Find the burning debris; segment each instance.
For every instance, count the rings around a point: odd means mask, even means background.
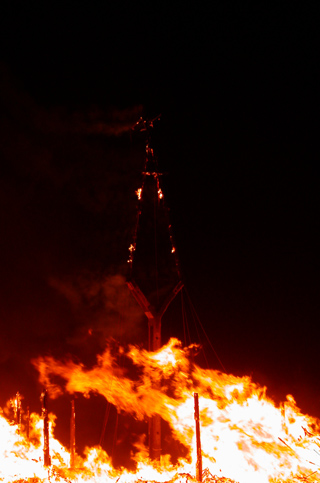
[[[48,387],[48,395],[57,393],[57,387],[50,383],[56,375],[66,381],[65,390],[72,394],[76,392],[86,394],[98,392],[115,405],[120,412],[131,413],[136,419],[158,414],[169,424],[175,439],[188,448],[188,454],[173,464],[169,455],[162,455],[160,461],[151,461],[143,444],[134,457],[136,466],[134,471],[113,468],[112,459],[101,447],[87,448],[83,457],[75,454],[71,463],[71,453],[54,438],[54,415],[48,414],[48,429],[50,436],[50,464],[46,466],[43,449],[47,446],[44,437],[45,415],[30,414],[30,436],[26,438],[26,429],[22,420],[21,426],[14,420],[11,425],[5,417],[0,417],[1,431],[1,454],[3,461],[0,467],[0,480],[5,482],[14,481],[45,481],[50,480],[112,482],[123,483],[148,481],[184,483],[198,481],[205,483],[231,482],[246,483],[275,483],[320,482],[320,426],[318,420],[300,412],[292,396],[287,396],[287,400],[278,407],[266,395],[266,389],[254,384],[249,377],[237,377],[212,370],[203,369],[191,362],[190,354],[192,347],[184,349],[178,340],[173,339],[159,351],[150,352],[133,347],[121,352],[136,366],[139,376],[129,377],[129,371],[119,367],[110,347],[99,357],[95,366],[90,369],[70,361],[62,363],[51,358],[42,358],[34,362],[40,373],[40,381]],[[194,393],[195,389],[199,397],[199,418],[195,418]],[[204,470],[197,471],[200,450]],[[196,444],[196,435],[201,432],[201,445]],[[161,389],[153,382],[161,382]]]
[[[33,362],[39,373],[39,379],[45,389],[42,398],[42,415],[23,413],[22,399],[19,394],[10,402],[11,418],[0,415],[0,482],[31,482],[60,481],[80,483],[87,481],[101,483],[169,482],[186,483],[194,482],[211,483],[295,483],[299,481],[320,482],[320,424],[318,420],[300,412],[291,395],[278,407],[266,394],[266,388],[258,386],[248,377],[237,377],[214,370],[203,369],[193,362],[194,345],[184,348],[177,339],[171,339],[165,347],[153,347],[151,352],[132,346],[127,349],[117,346],[116,351],[110,342],[105,352],[97,357],[96,365],[89,368],[72,360],[60,361],[50,357],[41,357]],[[151,460],[144,442],[135,442],[136,451],[131,454],[135,469],[117,468],[111,456],[100,446],[86,448],[82,455],[76,453],[75,407],[72,403],[70,431],[70,450],[66,449],[54,436],[55,416],[49,413],[49,400],[64,393],[85,395],[100,394],[121,413],[142,421],[154,418],[162,419],[171,431],[172,452],[162,453],[159,460]],[[139,219],[144,198],[148,194],[149,180],[156,189],[155,206],[164,206],[164,196],[159,182],[161,174],[157,169],[152,148],[147,144],[142,187],[136,191],[138,202],[137,221],[129,251],[129,267],[132,274],[137,255],[136,251]],[[175,254],[170,222],[168,227],[170,253]],[[176,256],[169,255],[178,277],[179,271]],[[69,287],[59,287],[70,294]],[[126,364],[119,364],[120,357]]]

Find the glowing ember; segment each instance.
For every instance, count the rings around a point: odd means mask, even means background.
[[[142,196],[142,188],[139,188],[139,189],[135,191],[135,192],[137,196],[138,200],[141,200]]]
[[[300,412],[291,395],[278,407],[266,395],[266,389],[257,385],[248,377],[237,377],[212,370],[206,370],[196,366],[189,355],[194,347],[183,349],[179,340],[173,339],[159,351],[152,353],[131,346],[127,352],[119,351],[136,367],[138,376],[131,379],[117,361],[110,348],[98,357],[96,365],[90,370],[71,361],[63,363],[50,358],[42,358],[33,362],[39,371],[41,381],[55,397],[63,389],[51,383],[51,377],[59,376],[66,381],[66,390],[70,393],[78,392],[86,394],[98,392],[119,409],[140,419],[158,414],[170,425],[174,438],[186,447],[190,454],[173,466],[169,455],[164,455],[160,462],[151,462],[147,456],[147,450],[141,442],[139,451],[135,455],[136,471],[114,469],[110,457],[99,447],[87,449],[84,458],[76,457],[75,469],[69,469],[70,455],[53,436],[54,417],[50,415],[50,449],[52,466],[46,470],[43,466],[42,420],[39,416],[31,414],[29,441],[23,435],[23,428],[19,435],[18,425],[10,425],[4,417],[0,417],[1,433],[0,452],[3,461],[0,466],[0,480],[5,482],[33,478],[43,480],[55,478],[71,481],[99,481],[114,480],[121,482],[150,481],[195,481],[196,453],[193,393],[197,392],[199,396],[203,475],[203,482],[274,483],[300,481],[320,482],[320,454],[319,421]]]

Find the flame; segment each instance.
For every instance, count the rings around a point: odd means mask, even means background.
[[[250,377],[240,377],[199,367],[191,360],[195,345],[186,348],[176,339],[171,339],[167,345],[153,353],[133,346],[119,351],[137,370],[138,376],[130,377],[129,372],[117,364],[117,357],[110,346],[97,359],[96,365],[89,369],[70,360],[66,362],[57,361],[51,357],[40,358],[33,362],[39,371],[40,380],[54,397],[63,390],[52,383],[56,375],[65,380],[65,389],[70,393],[78,392],[87,395],[93,392],[101,394],[118,409],[141,419],[158,414],[170,425],[174,437],[190,452],[173,464],[169,455],[163,455],[160,463],[150,461],[144,443],[138,442],[139,450],[134,457],[136,464],[135,471],[113,468],[111,459],[101,447],[87,448],[84,457],[77,456],[75,468],[70,469],[70,454],[54,437],[54,416],[50,414],[50,449],[52,465],[49,469],[43,466],[41,417],[31,414],[32,429],[28,440],[18,429],[18,425],[12,425],[0,415],[1,434],[0,455],[3,461],[0,465],[0,480],[5,482],[37,478],[42,481],[56,479],[81,482],[86,481],[103,482],[111,480],[127,483],[139,481],[195,481],[196,467],[196,453],[194,407],[194,391],[199,395],[203,478],[205,482],[272,483],[304,481],[313,482],[320,481],[320,424],[317,419],[300,412],[293,397],[289,395],[281,405],[277,406],[266,394],[266,388],[255,384]]]
[[[28,439],[20,433],[18,425],[13,425],[8,422],[4,416],[0,415],[0,480],[4,482],[37,477],[41,480],[48,479],[50,473],[55,472],[62,472],[68,469],[70,457],[68,452],[53,436],[54,421],[55,417],[51,413],[49,426],[50,434],[52,467],[49,469],[44,467],[43,462],[43,438],[41,430],[42,424],[41,417],[34,412],[30,416],[31,431]]]
[[[135,192],[139,201],[141,200],[142,196],[142,188],[138,188]]]

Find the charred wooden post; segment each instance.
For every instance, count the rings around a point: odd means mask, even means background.
[[[199,408],[198,393],[194,393],[194,416],[195,420],[196,436],[197,461],[196,464],[196,478],[198,482],[202,482],[202,459],[201,446],[200,431],[200,427]]]
[[[161,455],[161,418],[157,413],[151,418],[149,420],[149,452],[151,459],[159,460]],[[149,350],[155,351],[161,348],[161,316],[157,315],[151,318],[148,318],[149,334]]]
[[[28,405],[26,412],[25,419],[25,424],[26,438],[29,442],[30,436],[30,412],[29,407]]]
[[[75,408],[74,399],[72,399],[71,402],[71,408],[70,429],[70,467],[74,469],[75,461]]]
[[[14,421],[18,428],[18,434],[20,434],[21,430],[21,397],[19,391],[18,393],[17,391],[16,396],[12,404],[13,405],[14,417]]]
[[[49,449],[49,422],[47,404],[47,391],[45,390],[41,395],[42,411],[43,425],[44,447],[43,445],[44,461],[44,466],[48,467],[49,466],[51,465],[51,461]]]

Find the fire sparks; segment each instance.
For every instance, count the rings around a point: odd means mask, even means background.
[[[43,419],[35,414],[30,414],[30,434],[27,438],[24,426],[19,432],[19,424],[9,423],[5,417],[0,416],[0,455],[2,459],[0,466],[0,480],[7,482],[37,478],[39,482],[55,479],[69,481],[117,481],[125,483],[140,481],[195,481],[196,467],[195,423],[194,418],[194,390],[199,395],[203,480],[207,483],[235,481],[241,483],[272,483],[306,481],[311,482],[320,481],[320,428],[318,420],[300,412],[291,395],[278,408],[266,394],[266,389],[257,385],[248,377],[239,377],[201,368],[190,361],[193,347],[183,348],[179,340],[173,339],[159,351],[150,352],[133,347],[121,352],[137,369],[138,376],[130,378],[123,367],[119,367],[116,357],[109,347],[97,360],[96,365],[90,369],[71,361],[63,363],[50,358],[41,358],[33,362],[40,372],[40,380],[55,397],[59,392],[50,380],[56,376],[65,380],[65,389],[70,393],[100,393],[119,410],[141,419],[158,414],[169,424],[175,439],[187,449],[187,456],[179,459],[177,464],[171,463],[170,455],[164,455],[160,463],[150,461],[143,443],[135,456],[136,470],[115,469],[112,465],[112,460],[101,447],[87,448],[84,457],[76,456],[76,464],[70,469],[70,454],[54,437],[54,415],[49,415],[51,465],[46,469],[43,459]]]

